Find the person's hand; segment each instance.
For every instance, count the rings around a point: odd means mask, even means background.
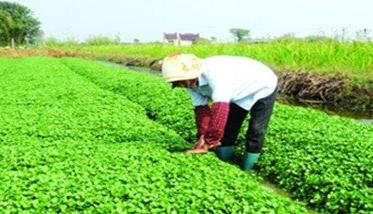
[[[208,149],[211,150],[216,148],[220,146],[221,146],[221,142],[217,141],[217,142],[210,143],[208,144],[204,144],[207,145]]]
[[[197,142],[195,144],[192,148],[192,149],[186,151],[187,154],[196,154],[207,153],[208,151],[208,146],[205,141],[204,136],[205,135],[201,135]]]
[[[200,138],[192,149],[187,151],[186,153],[191,154],[202,154],[206,153],[210,150],[220,146],[222,144],[219,142],[215,142],[212,144],[207,144],[205,140],[204,141],[204,136],[201,136]]]
[[[208,146],[207,144],[204,144],[198,147],[194,147],[191,149],[186,151],[187,154],[203,154],[208,152],[209,151]]]
[[[205,135],[201,135],[197,142],[195,144],[192,148],[193,149],[201,148],[205,143],[204,136]]]

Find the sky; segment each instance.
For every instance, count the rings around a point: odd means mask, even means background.
[[[228,41],[233,39],[228,29],[235,28],[243,28],[251,30],[251,38],[263,38],[280,36],[289,33],[302,37],[309,35],[335,35],[345,29],[352,35],[357,31],[366,28],[373,31],[373,0],[242,0],[191,0],[185,1],[169,0],[31,0],[8,0],[12,2],[17,2],[30,8],[41,23],[45,37],[54,37],[61,39],[74,38],[81,41],[86,39],[93,35],[101,35],[113,37],[117,35],[121,37],[122,41],[132,41],[136,38],[143,42],[154,41],[162,41],[164,32],[197,33],[206,38],[216,37],[220,41]]]

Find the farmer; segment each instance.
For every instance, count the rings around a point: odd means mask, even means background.
[[[272,112],[276,96],[277,82],[277,78],[273,71],[262,63],[252,59],[244,57],[226,56],[215,56],[204,59],[200,59],[191,54],[177,54],[165,58],[162,63],[162,76],[175,87],[183,87],[187,89],[191,96],[194,107],[196,123],[198,132],[197,133],[198,140],[189,153],[205,153],[210,150],[214,149],[218,157],[224,161],[228,161],[233,158],[234,148],[242,123],[250,111],[250,116],[249,127],[246,133],[246,146],[241,167],[245,170],[252,170],[258,159],[262,149],[265,135]]]

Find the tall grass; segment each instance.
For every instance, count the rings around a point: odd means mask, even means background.
[[[92,53],[99,56],[106,55],[119,55],[135,57],[147,57],[162,58],[174,52],[193,53],[200,57],[206,57],[214,55],[225,55],[248,56],[262,61],[278,71],[290,71],[294,72],[305,71],[319,74],[328,75],[338,74],[347,76],[352,80],[359,83],[364,83],[373,82],[373,43],[363,42],[342,42],[330,40],[324,41],[313,41],[313,42],[298,40],[287,40],[283,41],[275,41],[263,43],[235,44],[205,44],[188,46],[184,47],[161,44],[133,44],[111,45],[101,45],[61,46],[60,49],[78,50],[87,53]]]

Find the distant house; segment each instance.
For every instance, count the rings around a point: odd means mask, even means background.
[[[176,45],[178,45],[179,41],[179,38],[177,33],[164,33],[164,42],[166,43],[170,43]]]
[[[190,45],[194,43],[199,37],[199,34],[187,33],[164,33],[164,42],[166,43],[170,43],[176,45]]]
[[[184,34],[179,34],[180,40],[180,45],[190,45],[194,43],[199,37],[199,34],[186,33]]]

